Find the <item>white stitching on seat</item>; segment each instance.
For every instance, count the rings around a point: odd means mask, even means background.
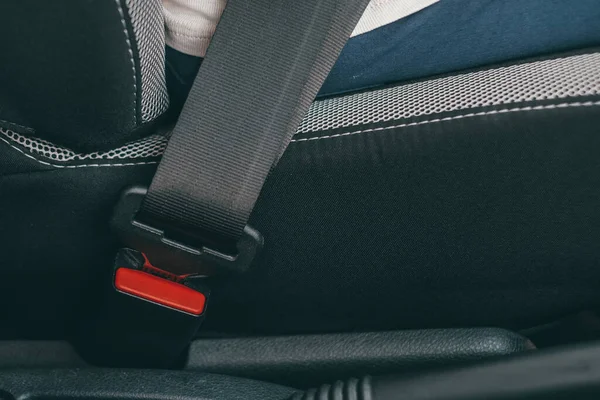
[[[39,138],[24,136],[10,129],[5,129],[0,126],[0,135],[4,136],[9,142],[13,143],[24,150],[34,155],[40,156],[50,162],[54,161],[62,163],[75,162],[86,162],[86,160],[104,160],[127,159],[148,159],[160,156],[163,153],[168,141],[167,137],[157,134],[151,135],[139,140],[126,143],[122,146],[105,151],[98,151],[90,153],[77,153],[72,150]]]
[[[306,134],[315,133],[337,129],[358,129],[362,126],[373,123],[391,123],[408,118],[434,118],[445,112],[467,113],[475,108],[492,106],[505,107],[515,107],[526,102],[541,100],[555,100],[555,102],[574,102],[586,97],[600,95],[600,52],[506,66],[483,70],[401,84],[395,86],[315,101],[299,126],[297,133]]]
[[[464,114],[450,117],[429,120],[377,128],[366,129],[338,134],[315,137],[298,139],[292,139],[292,143],[304,142],[348,136],[363,133],[382,131],[398,128],[422,125],[475,117],[482,116],[524,111],[533,111],[564,108],[583,107],[600,106],[600,101],[581,102],[564,103],[548,105],[523,107],[508,109],[495,110],[484,112]],[[59,165],[40,160],[18,148],[1,136],[0,140],[7,144],[27,157],[43,165],[50,166],[56,168],[66,168],[107,167],[115,167],[158,164],[158,161],[151,161],[132,163],[110,164],[94,164],[72,165]]]
[[[139,123],[143,124],[152,121],[167,110],[169,102],[165,78],[165,58],[163,4],[161,0],[125,0],[122,4],[130,24],[130,36],[137,49],[137,67],[139,74],[136,74],[139,91],[139,96],[137,100],[139,107]]]
[[[28,132],[34,131],[33,128],[22,125],[12,122],[0,119],[0,124],[11,125],[25,130],[30,131]]]
[[[448,117],[410,123],[407,123],[384,127],[366,129],[330,135],[320,136],[308,138],[294,139],[290,142],[294,143],[311,141],[341,137],[370,132],[383,131],[398,128],[422,125],[475,117],[513,112],[547,110],[551,109],[575,107],[587,107],[600,105],[600,101],[590,102],[582,102],[564,103],[549,105],[523,107],[508,109],[495,110],[483,112],[465,114]]]
[[[28,154],[21,149],[13,145],[3,137],[0,137],[0,141],[5,143],[25,156],[43,165],[50,166],[55,168],[66,169],[80,168],[93,167],[121,167],[126,166],[147,165],[158,164],[158,161],[152,161],[132,163],[108,164],[93,164],[71,165],[64,165],[54,164],[44,161],[40,160],[29,154]]]
[[[138,123],[137,118],[137,76],[135,66],[134,56],[129,34],[126,23],[124,11],[121,5],[120,0],[115,0],[119,12],[122,25],[124,30],[126,42],[128,46],[128,51],[130,56],[130,60],[132,65],[133,77],[133,88],[134,110],[134,123],[137,127]]]

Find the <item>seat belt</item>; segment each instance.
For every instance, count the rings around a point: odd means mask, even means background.
[[[125,194],[125,211],[118,214],[115,225],[123,243],[145,253],[153,263],[176,274],[212,275],[223,272],[242,271],[248,267],[262,242],[260,234],[246,224],[269,172],[287,146],[367,5],[368,0],[229,0],[151,185],[146,193],[140,190]]]
[[[148,190],[137,187],[125,190],[116,208],[111,225],[125,247],[116,257],[111,283],[102,311],[82,336],[87,345],[79,350],[100,365],[171,367],[192,340],[204,316],[209,293],[203,277],[247,270],[262,244],[262,236],[247,223],[267,176],[287,146],[367,5],[368,0],[229,0],[153,180]]]

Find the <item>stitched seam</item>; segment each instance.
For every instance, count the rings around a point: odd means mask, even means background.
[[[29,131],[33,131],[34,130],[33,128],[22,125],[12,122],[0,119],[0,123],[15,126]]]
[[[571,102],[585,96],[599,95],[600,91],[596,76],[598,72],[596,61],[600,53],[595,52],[537,61],[508,65],[453,75],[440,76],[370,91],[317,101],[305,117],[298,130],[302,133],[318,135],[321,131],[342,128],[353,129],[369,123],[380,123],[413,117],[426,118],[433,118],[443,112],[469,112],[472,108],[494,106],[509,107],[526,101],[543,100],[553,100],[557,102]],[[543,83],[533,83],[531,74],[547,76],[548,80]],[[580,65],[572,71],[564,70],[568,66]],[[403,97],[408,98],[404,108],[398,101],[402,102]],[[436,91],[436,87],[442,89],[432,95],[431,91]],[[488,93],[490,88],[494,88],[493,93]],[[341,111],[337,116],[335,110]],[[358,108],[354,113],[352,108]]]
[[[593,101],[586,102],[562,103],[553,105],[533,106],[495,110],[483,112],[464,114],[450,117],[440,118],[429,120],[383,127],[359,130],[355,131],[329,135],[298,139],[292,139],[292,143],[304,142],[318,140],[349,136],[363,133],[383,131],[398,128],[409,127],[455,120],[482,116],[499,114],[524,111],[535,111],[562,108],[600,106],[600,101],[592,102]]]
[[[154,135],[150,136],[145,139],[127,143],[120,147],[106,151],[98,151],[90,153],[76,153],[70,149],[52,144],[52,143],[39,138],[26,137],[11,130],[0,127],[0,135],[4,136],[7,141],[24,150],[29,154],[40,156],[44,159],[60,163],[77,162],[83,162],[89,160],[142,159],[143,160],[152,159],[162,155],[167,141],[165,137]],[[40,151],[40,147],[44,148],[47,146],[53,148],[64,158],[57,158],[47,155]],[[30,148],[26,141],[29,140],[33,143],[37,142],[37,148]],[[141,153],[140,155],[128,154],[128,149],[133,153],[137,152]],[[51,154],[52,149],[47,150]],[[141,147],[136,150],[136,146]],[[11,133],[17,136],[11,136]]]
[[[0,140],[19,152],[28,158],[33,160],[43,165],[44,165],[56,168],[72,169],[75,168],[98,167],[119,167],[126,166],[147,165],[158,164],[158,161],[151,161],[132,163],[108,164],[93,164],[71,165],[63,165],[55,164],[40,160],[31,155],[27,153],[21,149],[13,145],[3,137],[0,137]]]
[[[128,51],[130,56],[130,60],[132,65],[133,79],[133,91],[134,117],[135,125],[138,126],[137,119],[137,77],[134,58],[133,51],[129,34],[126,23],[124,11],[121,5],[120,0],[115,0],[120,16],[121,21],[125,35],[126,42],[128,46]]]
[[[523,111],[535,111],[551,109],[579,107],[587,107],[600,105],[600,101],[592,102],[585,102],[563,103],[554,105],[534,106],[507,109],[495,110],[484,112],[466,114],[411,123],[399,124],[391,126],[361,130],[317,137],[298,139],[292,139],[292,143],[304,142],[325,139],[348,136],[363,133],[384,131],[398,128],[422,125],[475,117]],[[27,157],[43,165],[50,166],[56,168],[74,168],[97,167],[114,167],[158,164],[158,161],[151,161],[135,163],[107,164],[60,165],[54,164],[40,160],[25,152],[12,144],[4,138],[0,136],[0,140]]]

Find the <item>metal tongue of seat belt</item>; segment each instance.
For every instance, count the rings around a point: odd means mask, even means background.
[[[367,5],[368,0],[229,0],[206,55],[149,189],[133,188],[126,190],[116,208],[111,225],[126,249],[117,255],[111,298],[107,303],[109,327],[97,333],[107,345],[98,349],[108,360],[118,352],[124,358],[134,358],[139,363],[163,366],[178,356],[192,339],[204,314],[207,293],[194,277],[246,271],[262,244],[262,235],[246,224],[267,176],[287,146]]]

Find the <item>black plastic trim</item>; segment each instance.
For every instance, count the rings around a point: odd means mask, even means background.
[[[295,390],[276,385],[231,377],[176,371],[167,371],[149,370],[60,369],[56,370],[17,370],[0,372],[0,396],[11,396],[18,399],[84,399],[88,400],[119,399],[134,400],[138,399],[203,400],[279,400],[290,396]]]
[[[354,376],[385,374],[406,371],[413,371],[440,366],[455,365],[535,349],[534,345],[526,338],[508,330],[493,328],[475,328],[471,329],[417,330],[390,332],[265,337],[226,339],[206,339],[194,341],[190,349],[187,368],[206,372],[226,374],[270,381],[297,387],[306,387]]]

